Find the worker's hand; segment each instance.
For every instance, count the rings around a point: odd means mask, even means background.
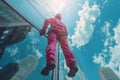
[[[43,36],[45,34],[45,30],[43,29],[41,29],[40,32],[40,36]]]

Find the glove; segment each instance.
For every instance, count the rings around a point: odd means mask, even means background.
[[[40,36],[44,35],[45,34],[45,30],[43,29],[41,29],[40,32]]]

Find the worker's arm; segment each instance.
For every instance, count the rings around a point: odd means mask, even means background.
[[[40,35],[44,35],[47,28],[51,21],[51,18],[47,19],[44,21],[44,23],[42,30],[41,28]]]

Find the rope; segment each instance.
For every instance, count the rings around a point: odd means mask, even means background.
[[[58,65],[57,63],[58,67],[58,71],[57,76],[57,80],[59,80],[59,70],[60,68],[59,65],[60,67],[59,63],[60,51],[59,45],[60,47],[59,41],[58,43]]]
[[[37,14],[38,12],[43,19],[45,17],[43,16],[42,15],[37,9],[38,8],[35,8],[33,4],[32,5],[31,1],[27,0],[27,1],[33,8],[34,9],[37,11]],[[36,2],[36,1],[35,0],[35,2]]]

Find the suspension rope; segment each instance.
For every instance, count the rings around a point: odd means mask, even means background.
[[[43,8],[42,11],[43,12],[44,10],[44,13],[48,16],[50,16],[47,11],[46,7],[49,7],[43,4],[46,4],[41,1],[35,0],[35,2],[38,6]],[[39,8],[38,12],[40,10]]]
[[[47,5],[48,10],[50,10],[53,17],[55,14],[55,12],[49,7],[47,2],[43,0],[43,1],[45,4],[46,5]]]
[[[43,19],[44,17],[37,9],[31,2],[32,1],[27,0],[27,2],[31,5],[33,9],[35,9],[38,14],[39,12],[39,14]],[[36,1],[35,0],[35,2],[36,2]]]
[[[50,8],[50,6],[48,6],[47,2],[44,1],[38,1],[36,0],[33,2],[36,3],[39,6],[42,7],[44,12],[45,12],[46,15],[49,17],[52,15],[52,16],[55,15],[54,11]],[[27,0],[28,2],[44,19],[44,16],[41,15],[40,11],[32,3],[31,0]],[[51,13],[51,15],[48,15],[48,13],[50,14]],[[45,11],[44,9],[46,9]],[[51,12],[49,13],[49,12]],[[33,0],[32,1],[33,1]],[[47,12],[48,11],[48,12]]]
[[[58,71],[57,76],[57,80],[59,80],[59,75],[60,63],[59,65],[60,59],[59,61],[60,57],[59,59],[60,55],[60,43],[58,42],[57,41],[58,45],[58,61],[57,59],[58,63],[57,66],[58,64],[58,69],[57,73]]]
[[[51,10],[53,16],[54,14],[54,13],[52,9],[50,8],[46,2],[43,2],[41,1],[42,4],[40,4],[35,0],[34,2],[39,5],[41,5],[42,9],[43,8],[47,7],[45,8],[48,10]],[[44,19],[46,18],[40,13],[40,11],[32,4],[33,3],[29,0],[26,1],[31,5],[33,9],[35,9],[38,14]],[[34,26],[33,27],[38,31],[40,31],[40,29],[38,27]],[[48,15],[46,11],[44,9],[44,11],[48,17],[49,16],[51,15]],[[49,9],[47,9],[47,8],[48,8]]]
[[[59,79],[60,73],[59,75],[60,63],[59,65],[60,59],[59,61],[60,57],[59,59],[60,55],[60,45],[58,41],[57,43],[57,52],[56,56],[57,54],[56,59],[57,57],[56,62],[56,68],[52,71],[52,75],[51,80],[59,80]]]

